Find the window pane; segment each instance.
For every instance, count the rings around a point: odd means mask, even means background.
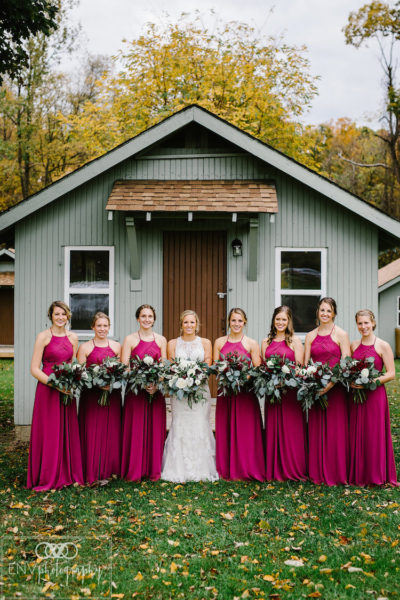
[[[296,332],[308,332],[316,327],[316,314],[317,306],[320,296],[304,296],[282,295],[281,298],[282,305],[287,305],[292,309],[294,324],[294,328]]]
[[[109,251],[105,250],[71,250],[70,255],[70,287],[99,287],[101,288],[109,286]]]
[[[298,251],[282,251],[281,256],[281,289],[321,289],[321,251],[302,252]]]
[[[74,330],[90,330],[91,322],[95,313],[99,311],[109,314],[109,298],[108,294],[70,294],[70,306],[72,314],[71,323],[71,328]]]

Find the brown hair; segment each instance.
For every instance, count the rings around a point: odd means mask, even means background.
[[[142,305],[138,307],[135,313],[136,320],[137,319],[139,319],[141,311],[146,308],[152,311],[153,312],[154,320],[155,323],[156,319],[156,314],[155,310],[151,305],[147,304],[142,304]]]
[[[276,308],[273,313],[271,321],[270,329],[267,340],[268,345],[272,342],[276,335],[277,331],[274,323],[277,315],[282,312],[285,313],[288,319],[288,323],[285,332],[285,341],[288,346],[292,341],[294,333],[293,320],[292,312],[289,306],[283,305]]]
[[[324,303],[328,304],[331,308],[333,312],[333,321],[337,315],[337,306],[336,302],[333,298],[329,297],[325,297],[320,299],[317,306],[316,315],[316,324],[318,325],[320,324],[319,319],[319,312],[320,306]]]
[[[233,313],[235,313],[240,314],[243,318],[245,326],[247,323],[247,316],[244,310],[240,308],[236,307],[235,308],[231,308],[231,309],[229,312],[227,321],[229,326],[230,321]]]
[[[180,335],[182,335],[183,331],[182,327],[184,318],[189,315],[194,315],[196,322],[196,326],[195,333],[198,334],[200,329],[200,322],[199,318],[197,314],[194,310],[188,309],[189,310],[184,310],[180,315],[179,321],[180,325]]]
[[[109,316],[103,312],[99,311],[93,317],[91,324],[91,328],[93,328],[94,327],[97,320],[101,318],[107,319],[109,326],[111,325]]]
[[[52,302],[48,310],[47,315],[50,321],[52,322],[52,316],[55,308],[57,307],[62,309],[65,313],[67,317],[68,321],[70,321],[71,317],[71,311],[68,305],[62,301],[61,300],[57,300]]]
[[[374,314],[371,310],[367,309],[362,309],[358,311],[357,312],[355,316],[355,321],[357,322],[358,317],[362,316],[366,316],[370,318],[370,319],[373,324],[373,330],[377,329],[376,328],[376,319]]]

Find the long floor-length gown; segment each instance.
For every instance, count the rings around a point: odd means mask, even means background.
[[[336,384],[328,393],[328,406],[325,410],[318,404],[314,404],[309,413],[308,430],[308,471],[310,480],[317,484],[337,485],[347,483],[348,479],[349,453],[349,436],[347,396],[345,390],[340,384]],[[332,339],[331,334],[323,336],[317,334],[311,345],[311,358],[316,362],[328,363],[332,367],[340,361],[341,355],[340,346]]]
[[[137,481],[145,477],[153,480],[160,479],[162,458],[166,434],[166,409],[164,396],[159,392],[155,393],[150,403],[147,392],[143,391],[136,395],[130,392],[125,395],[122,424],[122,448],[121,475],[125,480]],[[161,351],[155,340],[147,341],[140,339],[138,345],[132,350],[131,357],[137,356],[141,359],[148,355],[158,360],[161,356]]]
[[[306,432],[304,416],[301,406],[297,399],[297,394],[295,390],[287,389],[281,397],[281,403],[271,404],[266,397],[264,410],[265,420],[266,475],[266,480],[306,480]],[[266,359],[272,355],[279,355],[285,357],[291,361],[295,362],[295,352],[283,341],[272,341],[266,349],[265,354]]]
[[[398,485],[397,480],[391,433],[389,409],[385,386],[381,385],[376,390],[366,391],[366,398],[365,403],[354,403],[351,399],[350,410],[350,468],[349,483],[363,486],[371,484],[380,485],[387,483]],[[369,357],[374,357],[375,369],[382,370],[383,361],[373,345],[366,345],[360,344],[353,353],[354,359],[363,359]]]
[[[58,390],[38,381],[33,411],[27,477],[27,487],[39,491],[61,488],[74,483],[84,484],[76,402],[74,398],[70,402],[66,407],[60,400],[60,394]],[[42,369],[46,375],[51,375],[53,365],[72,360],[73,348],[68,336],[52,336],[49,344],[44,348],[42,362]]]
[[[206,384],[204,391],[205,400],[197,403],[192,403],[192,409],[188,404],[187,400],[180,400],[172,395],[171,400],[172,420],[164,451],[161,478],[168,481],[176,482],[199,481],[218,481],[218,475],[215,462],[215,441],[210,422],[210,405],[211,401],[209,388]],[[175,354],[176,358],[204,361],[204,349],[200,338],[196,337],[194,341],[184,341],[181,337],[177,339]]]
[[[230,396],[218,395],[216,407],[216,462],[219,475],[223,478],[229,480],[265,480],[265,460],[262,427],[262,420],[259,402],[253,393],[243,392]],[[250,354],[244,347],[241,342],[234,342],[227,341],[220,350],[221,358],[232,352],[247,358],[251,358]]]
[[[109,396],[109,404],[101,407],[97,402],[102,391],[97,389],[83,390],[79,405],[79,421],[84,478],[87,483],[104,480],[114,475],[120,475],[121,449],[121,390],[114,390]],[[106,357],[116,357],[115,353],[109,345],[105,347],[96,346],[93,341],[93,348],[86,360],[86,366],[101,364]]]

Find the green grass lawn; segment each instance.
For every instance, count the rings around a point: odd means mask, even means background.
[[[267,484],[235,482],[197,483],[178,485],[161,482],[128,483],[116,480],[106,486],[89,488],[74,487],[51,493],[37,493],[24,489],[28,451],[27,444],[14,444],[12,435],[12,362],[0,360],[1,432],[3,439],[1,457],[1,504],[3,545],[1,598],[68,598],[74,600],[81,598],[189,598],[198,599],[269,598],[378,599],[399,597],[398,582],[400,578],[400,490],[391,488],[324,487],[305,483],[279,483]],[[54,541],[54,535],[58,541],[72,541],[79,549],[78,556],[67,564],[75,563],[76,569],[87,567],[86,572],[73,570],[68,580],[64,574],[39,569],[55,560],[40,560],[35,552],[38,542]],[[398,383],[389,385],[392,428],[397,464],[400,464],[400,408]]]

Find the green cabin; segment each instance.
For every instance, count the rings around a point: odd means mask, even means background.
[[[213,339],[225,333],[227,311],[235,305],[244,308],[249,318],[247,334],[261,341],[268,330],[273,308],[285,302],[294,310],[296,333],[303,334],[315,326],[315,307],[320,296],[331,295],[338,301],[338,322],[354,338],[357,334],[353,318],[357,308],[368,307],[378,314],[378,250],[399,244],[400,223],[309,169],[211,113],[195,105],[186,108],[70,174],[0,215],[0,238],[15,247],[15,424],[30,425],[36,383],[28,371],[36,333],[50,325],[45,314],[52,300],[63,299],[72,307],[72,327],[83,341],[91,336],[90,319],[98,309],[110,314],[113,336],[120,341],[136,327],[134,312],[141,303],[151,303],[157,311],[156,329],[168,338],[177,336],[180,311],[191,307],[199,313],[202,325],[201,336]]]

